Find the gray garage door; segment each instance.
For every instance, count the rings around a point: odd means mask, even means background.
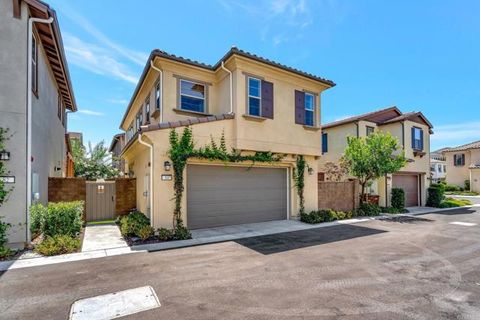
[[[274,168],[253,168],[198,165],[188,165],[187,170],[187,224],[190,229],[203,228],[287,219],[287,170]]]

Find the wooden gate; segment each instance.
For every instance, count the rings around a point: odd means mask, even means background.
[[[100,220],[115,219],[115,203],[116,205],[115,196],[116,192],[115,187],[115,181],[86,181],[86,221],[95,221]]]

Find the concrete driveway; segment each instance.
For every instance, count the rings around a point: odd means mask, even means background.
[[[291,232],[181,249],[119,256],[8,271],[0,276],[0,317],[7,319],[67,319],[71,304],[79,299],[150,285],[157,294],[161,307],[129,316],[124,319],[404,319],[477,319],[480,312],[480,212],[476,208],[454,210],[408,218],[378,221]]]

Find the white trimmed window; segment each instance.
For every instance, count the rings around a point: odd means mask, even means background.
[[[315,97],[314,95],[309,93],[305,93],[305,125],[310,126],[314,126],[315,124]]]
[[[250,115],[257,116],[261,116],[261,80],[252,77],[248,77],[248,114]]]
[[[180,79],[180,109],[190,111],[205,113],[206,99],[206,88],[204,84],[198,83],[191,81]]]

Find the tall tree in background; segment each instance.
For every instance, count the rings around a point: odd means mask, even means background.
[[[88,150],[77,140],[72,138],[71,142],[72,148],[72,154],[74,161],[74,169],[76,177],[84,177],[90,180],[104,178],[102,179],[117,177],[119,174],[119,170],[113,167],[112,161],[112,157],[107,148],[104,141],[98,143],[93,148],[90,142]]]
[[[342,158],[350,174],[358,179],[361,186],[361,201],[363,202],[366,198],[365,194],[368,183],[380,178],[388,174],[392,174],[400,170],[406,163],[404,152],[400,150],[397,139],[393,137],[390,133],[384,133],[380,131],[372,134],[367,137],[348,137],[348,145]]]

